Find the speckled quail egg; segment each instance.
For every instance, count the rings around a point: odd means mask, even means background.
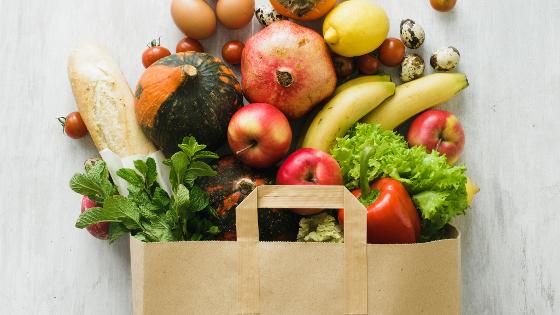
[[[457,66],[460,60],[460,53],[455,47],[449,46],[447,47],[441,48],[435,51],[435,53],[431,56],[430,60],[430,64],[435,70],[440,71],[450,71],[454,70]]]
[[[400,77],[403,82],[407,82],[411,81],[420,77],[424,74],[425,67],[425,63],[422,57],[415,53],[411,53],[406,55],[401,64],[401,68]]]
[[[410,19],[406,19],[401,21],[400,28],[400,33],[401,39],[405,45],[407,47],[411,49],[416,49],[420,48],[423,44],[425,40],[425,33],[423,28],[418,24],[414,21]]]
[[[260,24],[267,26],[276,21],[287,20],[288,18],[282,15],[275,10],[272,6],[269,1],[257,5],[255,11],[255,15]]]

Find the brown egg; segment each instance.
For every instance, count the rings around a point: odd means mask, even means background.
[[[197,39],[205,39],[213,35],[216,30],[216,17],[214,12],[210,6],[203,0],[173,0],[171,4],[171,14],[174,21],[177,26],[187,37]]]
[[[219,0],[216,7],[216,12],[219,20],[226,28],[233,29],[237,29],[241,28],[250,23],[253,17],[254,12],[255,8],[255,0]]]

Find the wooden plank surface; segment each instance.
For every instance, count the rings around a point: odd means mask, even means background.
[[[452,44],[463,54],[460,69],[468,74],[471,87],[445,107],[458,114],[466,130],[467,144],[463,161],[469,165],[469,173],[483,189],[473,207],[457,224],[462,228],[463,314],[560,314],[560,172],[559,125],[560,109],[560,59],[557,27],[560,22],[560,4],[554,0],[531,1],[515,0],[504,1],[460,0],[454,12],[442,15],[430,9],[428,1],[380,0],[391,18],[391,36],[397,36],[400,19],[412,18],[425,27],[427,39],[421,53],[427,59],[435,48]],[[172,22],[169,13],[169,0],[106,0],[84,1],[60,0],[0,0],[0,101],[0,139],[5,151],[0,173],[0,222],[0,314],[130,314],[131,306],[128,242],[124,240],[110,246],[73,227],[79,208],[80,197],[70,191],[67,184],[72,174],[81,168],[83,160],[97,154],[90,140],[72,141],[63,136],[55,117],[76,109],[66,74],[66,63],[69,51],[80,40],[96,40],[105,43],[118,60],[128,80],[134,85],[142,72],[140,54],[149,40],[160,35],[163,44],[173,49],[181,35]],[[260,26],[255,24],[240,31],[225,31],[204,44],[208,51],[218,52],[227,39],[245,39]]]

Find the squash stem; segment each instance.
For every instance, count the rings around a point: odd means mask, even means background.
[[[197,70],[194,66],[187,64],[182,67],[182,70],[185,75],[192,78],[196,77],[198,75],[198,71]]]

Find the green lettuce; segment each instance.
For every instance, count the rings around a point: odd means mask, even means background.
[[[428,241],[443,238],[443,228],[456,216],[464,213],[468,205],[466,186],[467,179],[465,166],[452,166],[447,163],[446,157],[436,152],[428,153],[421,147],[415,147],[409,148],[406,139],[392,131],[382,129],[379,125],[358,123],[343,137],[337,139],[331,153],[338,162],[341,168],[347,188],[352,189],[359,187],[360,167],[360,153],[368,144],[375,148],[368,162],[368,180],[372,181],[384,177],[390,177],[403,183],[421,214],[422,220],[422,230],[421,241]]]

